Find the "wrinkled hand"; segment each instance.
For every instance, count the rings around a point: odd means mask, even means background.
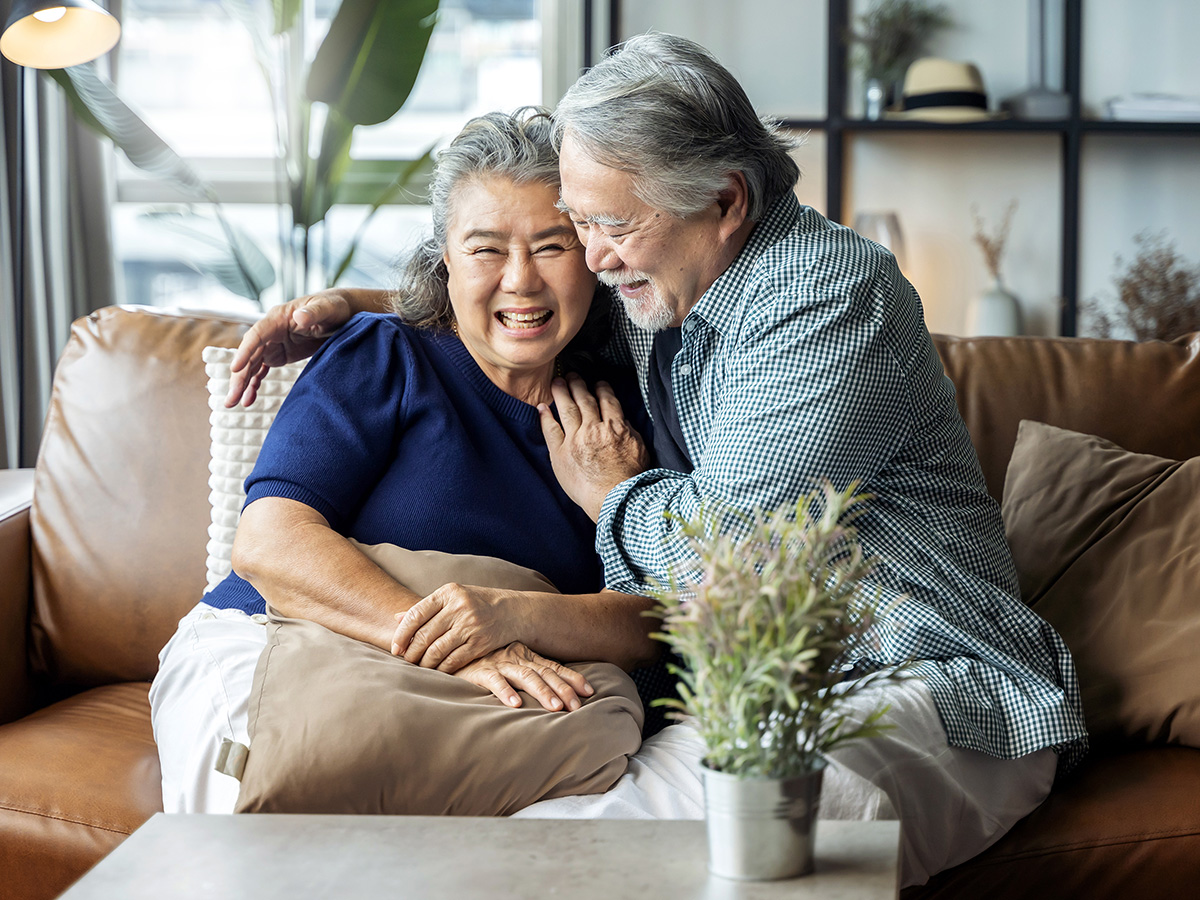
[[[594,521],[598,520],[601,507],[608,492],[623,481],[648,469],[650,458],[640,435],[627,422],[615,394],[606,382],[597,382],[595,397],[589,392],[582,378],[571,373],[565,383],[557,378],[551,387],[559,417],[557,422],[546,404],[539,405],[540,423],[549,449],[553,471],[564,490]]]
[[[411,607],[406,613],[396,615],[398,622],[391,649],[393,655],[401,655],[410,662],[453,674],[466,665],[511,642],[524,633],[521,627],[520,596],[518,592],[451,583],[443,586]]]
[[[226,408],[238,405],[250,406],[254,402],[258,388],[269,369],[310,357],[327,337],[352,317],[352,310],[345,297],[336,288],[296,299],[270,309],[243,337],[232,362],[230,389],[225,401]]]
[[[518,641],[492,652],[459,670],[456,675],[490,691],[506,705],[515,708],[523,705],[517,689],[527,691],[549,711],[574,710],[581,706],[580,696],[591,696],[595,691],[580,673],[552,660],[542,657]]]

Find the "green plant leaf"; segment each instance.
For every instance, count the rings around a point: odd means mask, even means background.
[[[272,0],[272,5],[274,20],[273,33],[277,35],[285,32],[292,28],[300,13],[302,6],[302,0]]]
[[[416,80],[436,19],[438,0],[343,0],[315,57],[309,73],[307,92],[311,100],[325,103],[355,125],[374,125],[390,119],[406,102]]]
[[[352,264],[353,258],[371,220],[381,207],[395,199],[417,173],[428,167],[432,160],[435,144],[428,147],[422,156],[407,163],[396,178],[372,204],[366,216],[357,229],[350,242],[346,252],[328,282],[329,286],[333,286]]]
[[[173,181],[191,198],[216,201],[215,192],[159,135],[118,96],[113,84],[100,75],[93,62],[64,69],[46,70],[46,74],[62,87],[75,114],[81,122],[111,140],[135,166],[161,178]]]
[[[191,211],[155,210],[141,214],[157,226],[183,236],[204,250],[188,262],[197,270],[213,276],[232,293],[260,302],[262,292],[275,282],[275,271],[270,261],[245,232],[219,215],[210,218]]]

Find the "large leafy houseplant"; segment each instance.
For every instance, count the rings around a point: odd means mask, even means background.
[[[387,121],[404,105],[416,81],[436,18],[438,0],[342,0],[326,35],[311,60],[302,60],[292,49],[300,44],[301,0],[220,0],[221,8],[248,28],[269,91],[276,125],[279,180],[289,220],[280,233],[281,278],[285,296],[296,296],[312,287],[312,272],[322,268],[330,285],[349,267],[366,224],[365,220],[337,260],[330,258],[327,228],[324,248],[313,246],[313,232],[340,197],[351,165],[350,150],[354,129]],[[213,217],[177,213],[159,214],[162,224],[227,251],[205,267],[232,292],[257,300],[276,278],[268,257],[227,219],[216,191],[136,114],[92,63],[48,73],[62,86],[79,119],[113,141],[134,165],[169,181]],[[431,155],[429,150],[421,158],[408,162],[371,204],[367,218],[398,195]]]
[[[667,643],[684,665],[671,667],[680,680],[679,699],[660,701],[693,718],[706,746],[705,765],[713,770],[743,777],[788,778],[821,768],[823,755],[844,742],[880,733],[886,705],[855,722],[846,712],[849,700],[881,679],[896,676],[890,669],[848,681],[840,663],[848,651],[866,641],[880,611],[878,591],[868,587],[876,561],[864,557],[853,522],[863,511],[866,496],[856,493],[856,484],[841,492],[826,484],[789,506],[750,517],[743,528],[720,530],[709,517],[680,525],[700,561],[701,581],[682,600],[679,588],[659,593],[664,630],[656,636]]]

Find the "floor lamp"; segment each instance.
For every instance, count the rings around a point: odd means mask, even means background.
[[[14,270],[15,307],[14,314],[17,373],[23,372],[24,352],[24,309],[26,238],[25,208],[27,192],[26,177],[26,90],[34,84],[28,81],[26,68],[57,69],[76,65],[93,60],[112,49],[120,37],[120,26],[116,18],[92,0],[15,0],[0,40],[0,53],[18,66],[15,114],[16,151],[14,160],[15,194],[13,229],[16,256]],[[24,396],[17,386],[18,434],[24,418]]]

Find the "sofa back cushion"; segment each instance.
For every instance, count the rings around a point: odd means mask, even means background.
[[[958,405],[979,455],[990,492],[999,501],[1002,497],[1005,474],[1022,418],[1047,423],[1069,430],[1103,437],[1130,451],[1179,460],[1200,456],[1200,333],[1172,342],[1137,342],[1026,337],[1010,338],[961,338],[938,336],[934,340],[948,375],[955,381]]]
[[[36,470],[32,519],[34,597],[31,618],[31,660],[34,670],[54,684],[78,686],[151,679],[157,669],[157,653],[204,590],[208,511],[209,415],[202,350],[206,345],[237,346],[246,323],[215,316],[173,314],[159,310],[108,307],[76,322],[58,365]]]

